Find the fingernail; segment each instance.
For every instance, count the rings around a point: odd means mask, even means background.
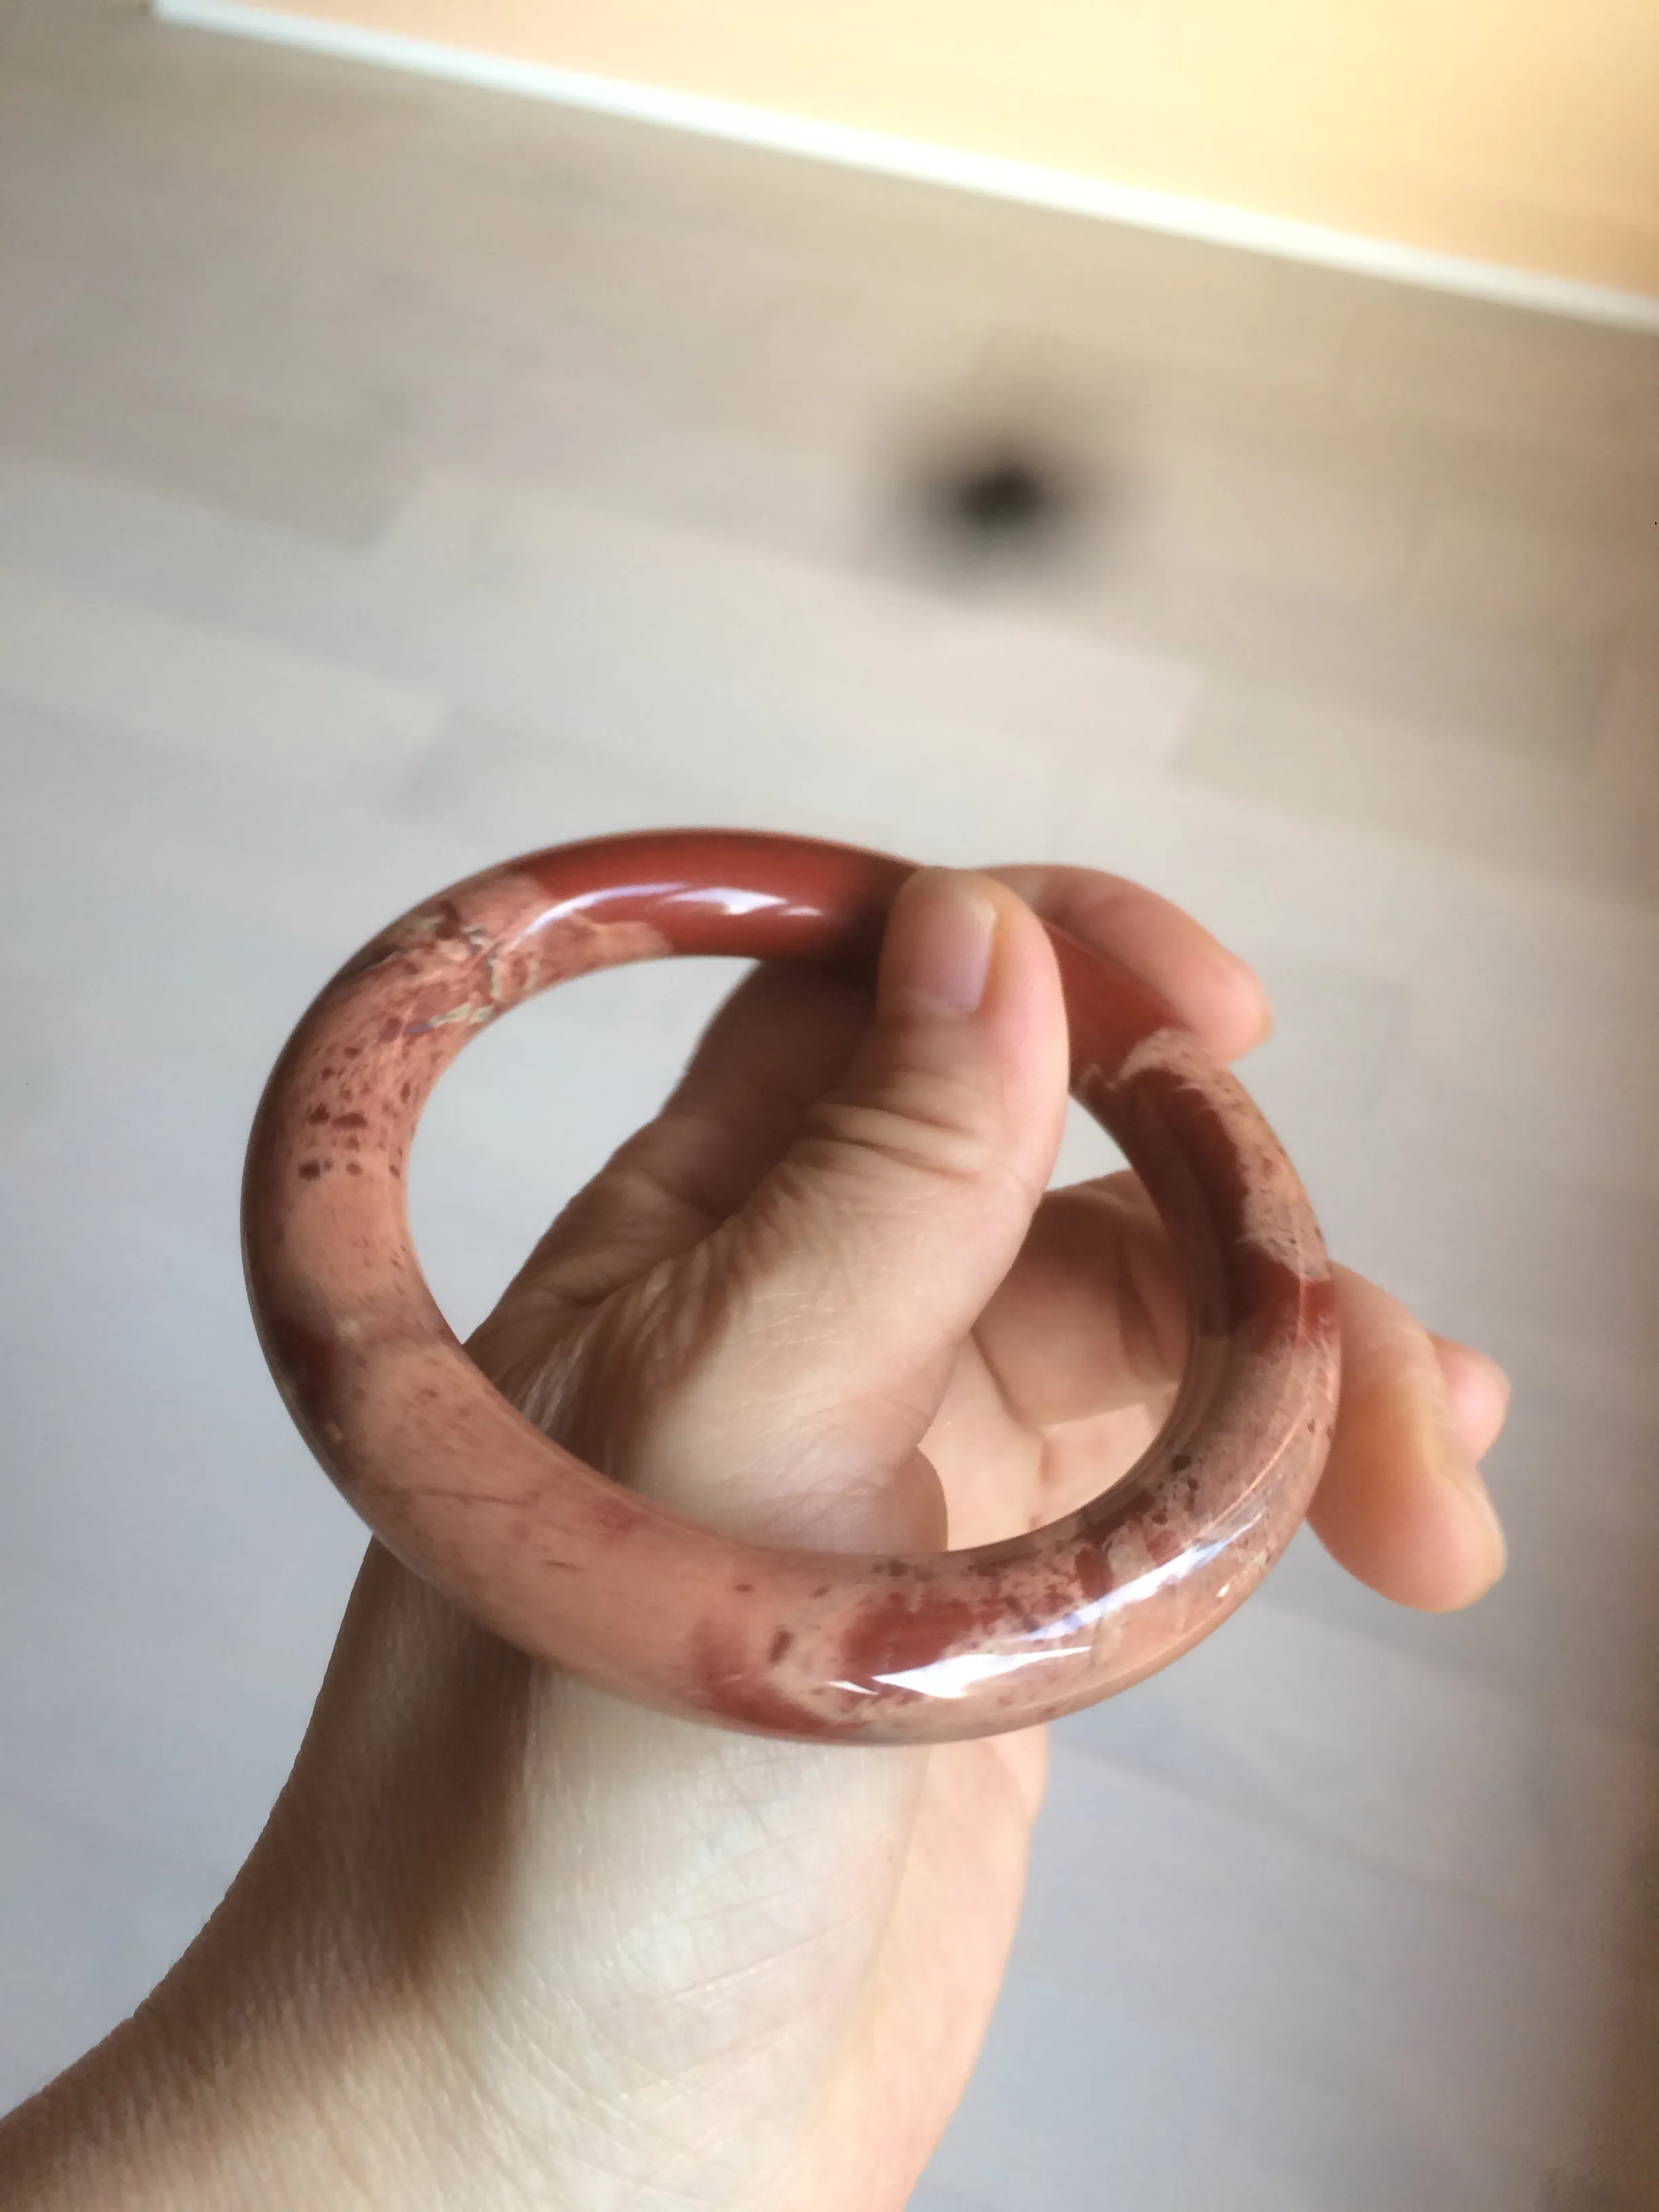
[[[998,917],[994,903],[971,877],[946,870],[924,870],[907,884],[896,903],[883,950],[878,995],[883,1010],[963,1016],[973,1013],[981,1003],[988,975]]]
[[[1511,1383],[1507,1371],[1491,1356],[1468,1347],[1491,1379],[1498,1394],[1503,1408],[1506,1413],[1511,1399]]]
[[[1267,1043],[1273,1035],[1275,1024],[1275,1014],[1272,1001],[1266,988],[1248,963],[1239,961],[1237,966],[1254,990],[1257,1002],[1256,1026],[1252,1049]]]
[[[1507,1559],[1507,1546],[1501,1522],[1486,1484],[1474,1460],[1455,1443],[1448,1440],[1439,1458],[1442,1474],[1455,1487],[1474,1515],[1482,1522],[1489,1535],[1497,1565],[1493,1580],[1502,1572]]]
[[[1510,1397],[1509,1376],[1492,1357],[1466,1344],[1435,1334],[1431,1336],[1440,1380],[1439,1415],[1442,1432],[1452,1447],[1478,1464],[1504,1425]]]

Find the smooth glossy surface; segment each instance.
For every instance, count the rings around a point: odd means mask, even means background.
[[[1054,932],[1071,1022],[1074,1093],[1115,1137],[1158,1203],[1185,1273],[1191,1327],[1188,1368],[1170,1420],[1138,1465],[1087,1507],[1028,1535],[967,1552],[889,1558],[745,1546],[635,1497],[562,1450],[507,1403],[471,1363],[436,1308],[412,1252],[403,1182],[413,1128],[436,1079],[476,1030],[550,984],[599,967],[673,953],[869,962],[907,862],[838,846],[738,833],[683,832],[607,839],[530,855],[459,884],[397,922],[345,966],[303,1018],[271,1075],[251,1140],[243,1203],[247,1280],[262,1343],[296,1421],[349,1501],[391,1548],[480,1621],[525,1650],[659,1709],[765,1734],[869,1742],[939,1740],[993,1733],[1052,1717],[1125,1688],[1190,1648],[1246,1596],[1296,1529],[1322,1468],[1334,1413],[1339,1358],[1328,1262],[1306,1197],[1271,1132],[1243,1090],[1134,979]]]

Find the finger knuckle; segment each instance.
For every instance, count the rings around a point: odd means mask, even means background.
[[[820,1102],[807,1115],[801,1138],[805,1147],[836,1152],[931,1179],[975,1185],[997,1175],[1001,1152],[995,1133],[962,1085],[947,1076],[918,1076],[896,1097],[842,1096]]]

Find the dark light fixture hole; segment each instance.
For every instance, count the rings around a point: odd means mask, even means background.
[[[953,487],[952,499],[956,517],[963,528],[989,536],[1009,536],[1040,530],[1053,520],[1057,503],[1056,492],[1044,470],[1030,459],[1006,455],[969,469]]]
[[[925,511],[932,535],[961,556],[1018,556],[1048,552],[1069,530],[1084,502],[1082,484],[1037,450],[1011,443],[955,456],[930,471],[923,487]]]

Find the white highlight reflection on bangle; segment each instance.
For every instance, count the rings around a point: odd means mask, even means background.
[[[980,1681],[1032,1666],[1034,1662],[1086,1654],[1092,1648],[1087,1644],[1033,1650],[1028,1649],[1014,1653],[965,1654],[943,1658],[921,1668],[876,1676],[876,1680],[884,1686],[911,1690],[932,1696],[954,1699],[966,1696]]]

